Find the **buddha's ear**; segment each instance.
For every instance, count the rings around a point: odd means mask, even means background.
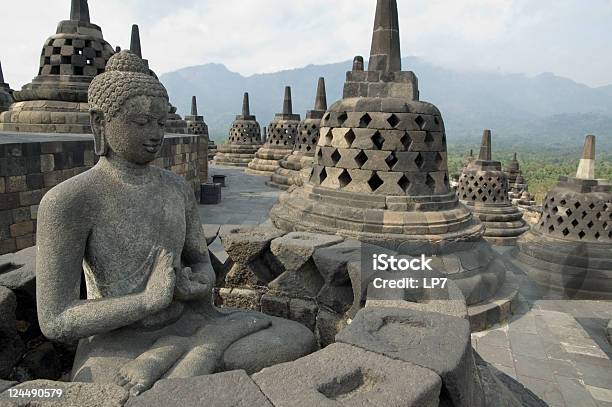
[[[99,110],[90,110],[90,121],[93,134],[94,138],[94,151],[96,155],[101,156],[105,156],[108,151],[108,147],[105,138],[105,124],[104,113]]]

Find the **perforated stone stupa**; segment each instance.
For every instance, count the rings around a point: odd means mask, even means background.
[[[260,125],[257,121],[255,116],[250,114],[250,109],[249,94],[245,92],[243,99],[242,114],[237,116],[231,127],[229,134],[228,142],[220,146],[215,157],[215,162],[219,164],[240,167],[247,167],[249,163],[255,158],[255,153],[262,147],[261,130]]]
[[[502,245],[514,245],[519,236],[529,230],[529,227],[523,219],[522,214],[512,203],[508,195],[508,179],[499,161],[492,160],[491,149],[491,130],[484,130],[480,154],[478,159],[470,163],[463,171],[460,177],[457,192],[459,199],[468,206],[485,225],[485,238],[493,244]]]
[[[401,62],[397,5],[396,0],[378,0],[368,72],[361,70],[362,66],[355,64],[356,69],[347,73],[343,99],[333,104],[322,119],[320,135],[310,179],[303,185],[283,195],[271,211],[271,219],[277,227],[286,230],[304,230],[349,237],[391,248],[405,254],[420,255],[430,250],[439,270],[449,274],[458,284],[470,305],[487,302],[505,282],[506,269],[492,249],[483,239],[484,227],[459,200],[449,186],[445,129],[441,114],[434,105],[419,100],[418,80],[413,72],[401,71]]]
[[[285,89],[283,108],[283,112],[277,114],[267,128],[267,138],[265,144],[256,152],[255,157],[248,165],[246,172],[251,174],[271,176],[274,171],[279,168],[279,161],[291,154],[293,150],[295,140],[298,134],[298,128],[300,124],[300,115],[293,114],[291,89],[288,85]]]
[[[187,124],[189,134],[200,135],[198,145],[198,159],[200,180],[205,183],[208,178],[208,152],[209,134],[208,127],[202,115],[198,115],[197,99],[196,96],[192,96],[191,111],[191,115],[184,117]]]
[[[14,101],[12,94],[13,92],[8,84],[4,80],[1,62],[0,63],[0,113],[9,109],[10,106]]]
[[[581,161],[575,177],[560,176],[557,186],[549,191],[544,201],[542,214],[537,224],[518,241],[518,249],[513,254],[523,265],[527,265],[527,272],[542,286],[562,291],[571,298],[585,298],[612,299],[612,183],[608,180],[595,180],[595,136],[587,136]]]
[[[314,109],[307,112],[305,119],[301,121],[298,130],[298,135],[295,141],[293,153],[279,163],[280,167],[272,174],[271,179],[267,184],[282,189],[287,189],[292,185],[302,185],[304,178],[308,177],[313,164],[313,160],[318,142],[321,121],[327,109],[327,102],[325,86],[325,80],[321,77],[318,81]]]
[[[114,53],[113,48],[104,40],[101,28],[91,23],[87,0],[72,0],[70,19],[59,23],[55,34],[45,41],[41,54],[38,75],[32,82],[24,86],[21,91],[14,91],[13,96],[15,101],[8,110],[0,115],[0,130],[24,132],[66,133],[91,133],[91,128],[87,100],[87,91],[90,83],[95,76],[104,72],[107,61]]]

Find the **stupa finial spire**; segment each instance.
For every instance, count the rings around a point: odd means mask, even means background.
[[[250,107],[249,96],[248,92],[245,92],[243,98],[242,115],[243,117],[247,117],[250,116]]]
[[[141,44],[140,40],[139,27],[137,24],[133,24],[132,27],[131,31],[130,50],[141,58],[142,58]]]
[[[316,95],[315,105],[314,110],[327,111],[327,104],[326,91],[325,80],[323,77],[319,77]]]
[[[576,175],[576,178],[583,179],[595,179],[595,155],[596,137],[593,135],[587,135],[585,141],[582,156],[580,161]]]
[[[0,62],[0,84],[5,82],[4,81],[4,80],[2,68],[1,61]]]
[[[292,104],[291,87],[286,85],[285,90],[283,106],[283,114],[288,115],[294,114],[293,113],[292,108]]]
[[[370,71],[377,71],[394,72],[401,71],[401,58],[400,45],[399,26],[397,4],[397,0],[377,0],[376,14],[373,32],[371,51],[368,69]]]
[[[197,100],[196,96],[192,96],[191,107],[191,116],[198,116],[197,101]]]
[[[88,4],[88,0],[72,0],[71,5],[70,20],[75,21],[81,22],[90,23],[90,18]]]
[[[485,131],[484,129],[481,145],[479,157],[479,160],[484,161],[489,161],[492,159],[491,144],[491,130],[486,129]]]

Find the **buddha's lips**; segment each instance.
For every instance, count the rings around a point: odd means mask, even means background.
[[[154,144],[143,144],[143,145],[147,151],[152,152],[156,152],[158,151],[160,146],[161,146],[161,143],[158,143]]]

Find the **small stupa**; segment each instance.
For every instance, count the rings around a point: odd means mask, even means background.
[[[198,147],[198,159],[200,180],[204,183],[208,178],[208,142],[209,138],[208,127],[202,116],[198,114],[197,100],[196,96],[192,96],[191,109],[191,114],[185,117],[185,121],[187,122],[188,130],[189,134],[197,135],[199,136]]]
[[[530,276],[542,286],[560,292],[571,298],[612,299],[612,183],[608,180],[595,179],[595,136],[590,135],[586,137],[582,157],[575,177],[560,176],[556,186],[548,192],[545,198],[540,219],[529,232],[518,240],[518,248],[513,254]]]
[[[8,83],[5,83],[2,68],[1,61],[0,64],[0,113],[9,109],[10,106],[14,101],[12,94],[13,92]]]
[[[491,130],[484,130],[481,148],[478,160],[471,162],[463,171],[460,177],[457,192],[459,199],[470,208],[485,226],[485,239],[496,245],[514,245],[519,236],[527,231],[529,227],[523,219],[522,214],[512,203],[508,195],[508,180],[506,174],[502,169],[501,162],[492,160],[491,141]]]
[[[310,175],[316,148],[319,139],[320,125],[322,119],[327,109],[327,102],[325,86],[325,80],[321,77],[318,81],[314,109],[307,112],[305,119],[301,121],[298,130],[298,135],[295,141],[293,153],[279,163],[280,167],[272,174],[271,179],[267,184],[284,190],[288,189],[292,185],[302,185],[304,180]]]
[[[254,115],[250,115],[250,107],[249,94],[245,92],[243,98],[242,112],[241,115],[237,115],[235,120],[232,124],[227,143],[220,146],[215,157],[215,163],[223,165],[242,167],[247,167],[250,162],[255,158],[255,153],[262,147],[261,132],[261,128]]]
[[[300,115],[293,113],[292,102],[291,87],[287,86],[285,90],[283,106],[283,112],[277,114],[267,128],[268,131],[266,143],[256,152],[255,157],[249,164],[245,172],[256,175],[262,175],[271,176],[274,171],[279,168],[279,161],[283,159],[292,153],[300,122]]]
[[[38,75],[32,82],[24,86],[21,91],[14,91],[13,96],[15,101],[8,110],[0,115],[0,130],[20,132],[67,133],[91,133],[87,93],[89,85],[95,76],[104,72],[108,59],[114,54],[113,47],[104,40],[101,28],[91,23],[87,0],[72,0],[71,5],[70,19],[59,23],[55,34],[45,41],[41,54]]]
[[[515,152],[513,156],[513,158],[504,169],[506,173],[509,185],[512,185],[516,182],[517,176],[521,175],[520,164],[517,158],[517,153]]]

